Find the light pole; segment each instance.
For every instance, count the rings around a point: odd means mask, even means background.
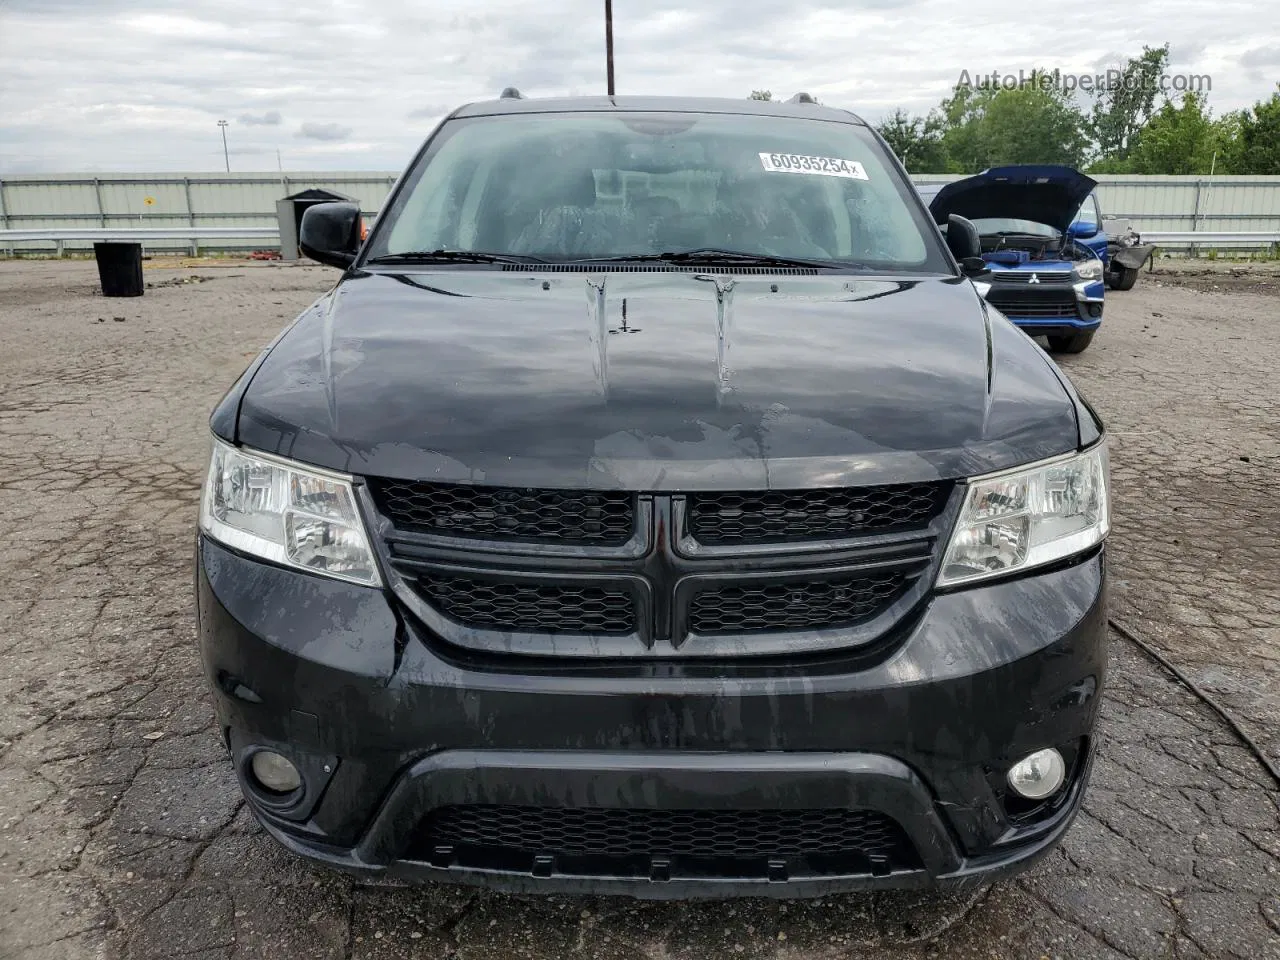
[[[607,68],[607,92],[609,97],[613,97],[615,93],[614,60],[613,47],[613,31],[612,0],[605,0],[606,44]]]
[[[228,126],[228,121],[220,119],[217,123],[221,130],[224,149],[224,160],[226,168],[226,172],[230,173],[229,158],[226,130]]]

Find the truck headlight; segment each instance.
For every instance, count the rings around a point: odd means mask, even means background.
[[[1027,570],[1075,555],[1102,542],[1109,532],[1109,470],[1105,442],[1099,442],[1084,452],[969,481],[963,509],[952,534],[937,583],[942,588]]]
[[[1092,281],[1101,279],[1103,275],[1103,266],[1099,259],[1094,258],[1076,264],[1073,268],[1072,272],[1077,280],[1088,281]]]
[[[200,528],[208,536],[232,548],[286,566],[365,585],[381,586],[381,580],[356,503],[350,477],[239,450],[215,438],[207,480],[201,501]]]

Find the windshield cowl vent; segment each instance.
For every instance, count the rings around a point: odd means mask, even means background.
[[[685,264],[623,263],[550,263],[546,264],[502,264],[502,272],[549,273],[642,273],[665,272],[737,275],[801,276],[817,276],[820,271],[816,268],[786,267],[722,264],[689,265]]]

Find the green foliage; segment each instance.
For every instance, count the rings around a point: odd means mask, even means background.
[[[1134,139],[1153,114],[1161,76],[1166,72],[1169,60],[1169,43],[1157,48],[1145,46],[1138,57],[1131,58],[1119,72],[1118,81],[1097,93],[1092,107],[1088,128],[1101,163],[1113,163],[1126,160]]]
[[[1229,166],[1234,147],[1231,139],[1237,122],[1229,117],[1220,122],[1213,119],[1204,95],[1199,93],[1185,93],[1179,106],[1168,100],[1136,135],[1126,163],[1126,172],[1142,174],[1165,174],[1176,175],[1207,174],[1212,170],[1224,172],[1217,162],[1219,156],[1224,157],[1224,166]]]
[[[773,96],[770,90],[765,89],[763,90],[753,90],[749,96],[749,99],[759,101],[773,101]]]
[[[903,109],[898,109],[878,125],[877,129],[910,173],[939,173],[948,171],[947,155],[942,141],[945,124],[943,117],[936,111],[925,117],[908,115]]]
[[[1259,102],[1251,109],[1236,115],[1239,126],[1235,153],[1232,158],[1232,172],[1267,175],[1280,174],[1280,84],[1277,89],[1268,100]]]
[[[939,109],[947,124],[941,140],[952,168],[964,172],[975,172],[998,164],[1053,163],[1081,166],[1089,148],[1084,118],[1070,95],[1053,84],[1038,82],[1044,74],[1034,73],[1028,83],[1011,89],[957,85],[951,97],[943,101]]]

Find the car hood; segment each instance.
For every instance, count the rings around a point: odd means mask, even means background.
[[[260,362],[239,400],[237,440],[251,447],[353,474],[507,485],[665,490],[785,488],[916,481],[978,474],[1073,450],[1080,436],[1073,399],[1043,351],[1005,320],[989,315],[970,282],[958,278],[864,279],[841,275],[724,277],[690,272],[545,273],[443,270],[408,274],[355,274],[306,311]]]
[[[969,219],[998,218],[1022,219],[1044,224],[1065,233],[1083,202],[1097,185],[1095,180],[1069,167],[1053,165],[1016,165],[993,168],[977,175],[944,185],[930,203],[929,208],[937,223],[945,224],[949,215],[956,214]]]

